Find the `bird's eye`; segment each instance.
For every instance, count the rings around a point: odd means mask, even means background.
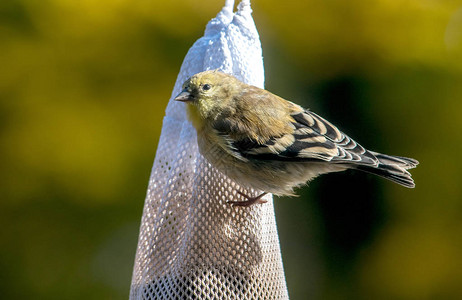
[[[211,86],[210,84],[204,84],[202,87],[202,89],[206,91],[209,90],[210,90]]]

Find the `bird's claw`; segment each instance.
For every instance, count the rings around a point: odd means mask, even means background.
[[[234,206],[247,207],[251,206],[255,204],[262,204],[267,203],[267,200],[261,199],[261,198],[268,193],[265,192],[255,197],[251,197],[240,191],[237,191],[237,193],[247,199],[248,200],[242,201],[233,201],[229,200],[226,202]]]

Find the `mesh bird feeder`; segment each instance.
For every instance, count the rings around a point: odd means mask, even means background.
[[[193,74],[206,70],[217,69],[230,74],[247,83],[264,88],[264,72],[260,39],[251,15],[250,1],[243,0],[238,6],[237,12],[233,13],[234,1],[228,0],[222,10],[207,24],[204,36],[197,40],[188,52],[183,62],[170,99],[163,122],[163,127],[149,183],[141,224],[130,294],[131,299],[288,299],[273,206],[272,195],[264,196],[268,203],[246,207],[234,207],[226,202],[243,200],[236,190],[245,191],[247,195],[258,195],[260,191],[246,190],[222,175],[200,155],[196,140],[196,131],[187,119],[184,104],[172,100],[181,90],[182,83]]]

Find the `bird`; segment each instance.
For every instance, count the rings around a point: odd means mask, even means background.
[[[417,166],[419,162],[412,158],[388,155],[368,150],[344,133],[331,123],[312,111],[261,88],[244,83],[232,75],[216,70],[209,70],[195,74],[185,81],[181,92],[173,99],[186,103],[187,117],[197,131],[197,141],[200,153],[213,166],[242,187],[262,191],[260,195],[252,197],[239,190],[236,192],[244,197],[244,201],[227,201],[233,205],[246,207],[259,203],[266,203],[262,198],[267,192],[279,196],[295,196],[294,189],[304,185],[320,174],[354,169],[378,175],[408,188],[414,188],[415,184],[408,170]]]

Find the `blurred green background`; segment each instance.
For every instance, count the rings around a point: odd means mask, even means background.
[[[298,1],[254,0],[254,17],[263,45],[267,89],[310,108],[324,116],[370,149],[417,158],[422,164],[413,172],[417,187],[410,190],[378,178],[353,172],[323,176],[301,191],[298,198],[278,199],[275,205],[289,294],[294,299],[462,299],[462,161],[456,158],[462,151],[462,1],[448,0],[318,0]],[[67,0],[0,0],[0,234],[0,294],[2,299],[127,299],[145,193],[160,131],[164,111],[184,55],[196,39],[202,35],[205,25],[221,8],[225,1]]]

